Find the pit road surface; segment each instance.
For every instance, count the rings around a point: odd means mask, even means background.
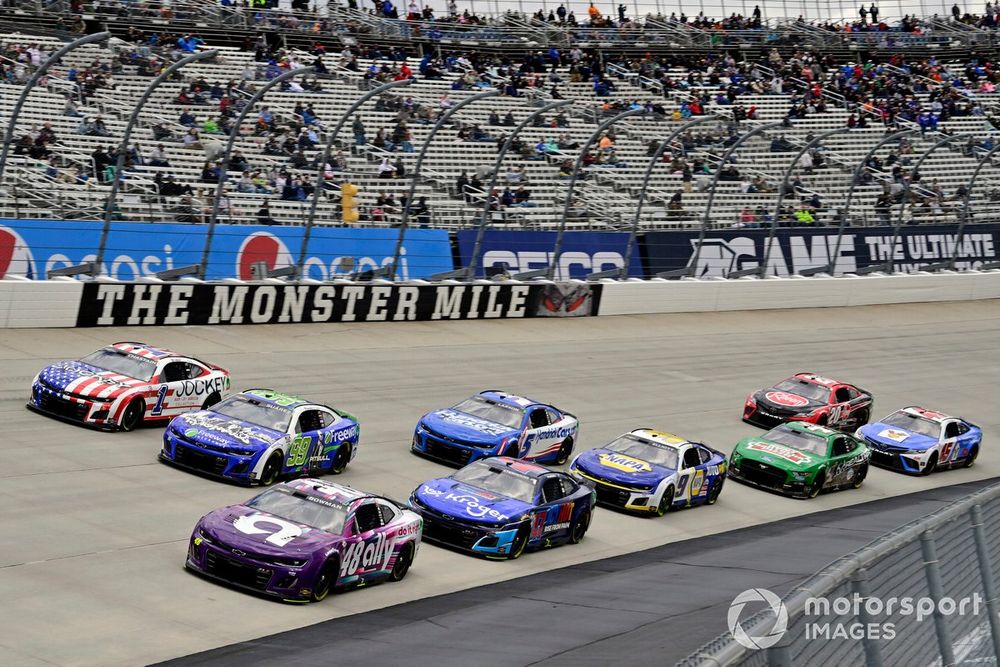
[[[682,540],[842,506],[1000,474],[1000,457],[992,451],[1000,437],[1000,419],[996,410],[997,344],[1000,340],[1000,302],[984,302],[835,309],[518,321],[0,331],[0,483],[2,547],[0,551],[0,665],[133,665],[171,658],[351,614]],[[205,511],[247,499],[254,491],[206,479],[157,463],[162,429],[148,428],[127,434],[106,434],[62,423],[24,409],[30,380],[43,365],[59,359],[79,357],[111,341],[137,339],[194,355],[232,370],[235,389],[269,387],[326,402],[356,414],[363,425],[359,456],[336,481],[403,499],[423,480],[451,473],[450,469],[408,453],[413,426],[420,415],[486,388],[502,388],[553,403],[581,417],[579,449],[599,446],[622,432],[647,425],[703,441],[728,452],[739,438],[762,432],[738,419],[747,392],[804,369],[849,381],[874,392],[876,417],[910,403],[960,414],[984,428],[984,448],[975,467],[916,479],[873,468],[862,489],[823,495],[812,501],[792,500],[728,482],[717,506],[688,510],[654,520],[599,509],[584,543],[530,554],[511,562],[488,562],[425,544],[405,581],[336,595],[316,605],[290,606],[255,597],[191,576],[182,567],[191,528]]]

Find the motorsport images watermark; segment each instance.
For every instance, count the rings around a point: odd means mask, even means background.
[[[937,603],[931,597],[892,596],[885,598],[874,596],[863,597],[856,594],[846,597],[811,597],[806,600],[803,613],[805,639],[874,639],[891,640],[896,637],[896,624],[900,619],[912,617],[919,623],[938,614],[945,616],[979,616],[984,607],[985,599],[978,593],[962,598],[942,597]],[[765,649],[777,644],[788,630],[788,612],[780,597],[771,591],[763,588],[747,589],[737,595],[729,607],[727,618],[730,633],[739,644],[751,649]],[[758,623],[745,628],[743,624],[759,613],[761,617]],[[765,608],[751,613],[745,610],[752,603],[756,603],[754,610],[763,604]],[[846,618],[848,622],[833,620]]]

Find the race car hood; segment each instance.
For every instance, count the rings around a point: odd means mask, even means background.
[[[77,361],[64,361],[46,367],[38,375],[39,380],[45,385],[55,390],[64,392],[75,382],[83,378],[90,378],[96,381],[79,383],[73,388],[72,393],[87,396],[96,396],[101,393],[104,398],[114,398],[130,388],[145,384],[142,380],[128,378],[112,371],[108,371]]]
[[[518,519],[533,508],[531,504],[464,484],[449,478],[440,478],[423,483],[414,493],[420,503],[437,512],[454,517],[460,520],[477,523],[501,525]]]
[[[676,474],[676,470],[651,463],[642,459],[629,456],[606,449],[600,448],[583,452],[576,460],[575,465],[585,473],[590,473],[612,482],[654,486],[664,479]]]
[[[201,519],[196,530],[219,546],[242,551],[249,555],[292,558],[307,558],[315,552],[328,550],[344,538],[309,526],[277,517],[243,505],[234,505],[215,510]]]
[[[264,449],[285,437],[285,433],[240,421],[209,410],[180,415],[171,422],[170,427],[192,442],[216,446],[227,447]]]
[[[475,444],[490,444],[500,442],[503,438],[517,435],[519,431],[499,423],[486,420],[464,413],[448,409],[427,413],[420,421],[431,430],[459,441]]]
[[[899,427],[877,422],[860,427],[859,431],[864,438],[873,443],[908,450],[925,450],[937,444],[937,440],[929,436],[917,433]]]
[[[770,388],[761,390],[754,393],[754,397],[759,407],[778,413],[795,414],[807,414],[827,404],[813,400],[795,393]]]
[[[735,450],[743,459],[752,460],[772,465],[783,469],[800,470],[808,469],[819,463],[825,458],[813,453],[803,451],[761,438],[749,438],[739,442]]]

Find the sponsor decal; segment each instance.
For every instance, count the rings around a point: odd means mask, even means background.
[[[648,472],[652,470],[651,465],[647,462],[626,455],[615,453],[600,453],[599,458],[601,465],[625,472],[633,473]]]
[[[248,535],[268,534],[264,541],[280,547],[286,546],[290,541],[310,530],[273,516],[262,514],[252,514],[238,517],[233,523],[234,528]]]
[[[187,380],[177,383],[171,383],[174,388],[174,395],[178,398],[206,395],[215,392],[220,394],[224,393],[228,386],[227,378],[220,376],[213,378]]]
[[[705,473],[701,470],[696,470],[693,475],[690,486],[691,496],[693,497],[700,496],[707,492],[708,486],[705,482]]]
[[[342,557],[341,576],[347,576],[369,571],[386,570],[395,546],[395,540],[390,540],[384,532],[380,532],[371,540],[354,542],[345,549]]]
[[[0,279],[10,276],[24,277],[31,279],[45,277],[38,275],[30,248],[23,238],[14,230],[0,224]]]
[[[227,419],[211,417],[205,414],[196,413],[184,417],[185,425],[198,427],[213,432],[225,435],[244,444],[250,444],[251,437],[271,443],[276,441],[262,433],[258,432],[251,428]],[[194,429],[189,429],[188,432]]]
[[[774,455],[795,464],[807,463],[811,461],[811,457],[800,451],[795,449],[774,443],[756,442],[748,444],[748,449]]]
[[[475,518],[482,518],[487,517],[501,521],[508,520],[510,517],[488,506],[481,504],[481,499],[469,494],[456,493],[449,491],[447,492],[434,489],[425,485],[422,490],[428,495],[438,497],[447,502],[454,503],[462,506],[466,514]]]
[[[466,414],[451,410],[441,410],[435,414],[446,422],[471,429],[488,435],[497,436],[509,433],[512,429],[504,425],[488,421]]]
[[[910,437],[910,433],[892,428],[887,428],[879,432],[877,436],[901,443]]]
[[[575,424],[571,426],[552,427],[543,429],[533,434],[533,439],[551,439],[556,438],[563,439],[575,435],[578,426]]]
[[[769,401],[775,404],[790,407],[802,407],[808,405],[809,401],[804,397],[784,391],[770,391],[765,394],[765,398]]]
[[[570,526],[569,522],[561,522],[559,523],[551,524],[544,527],[543,533],[546,533],[559,530],[566,529]]]

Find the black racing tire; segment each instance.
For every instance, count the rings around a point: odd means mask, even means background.
[[[711,489],[706,500],[706,505],[714,505],[717,501],[721,493],[725,479],[721,477]]]
[[[938,460],[938,456],[937,451],[931,455],[926,467],[920,472],[920,476],[925,476],[929,475],[935,471],[937,466]]]
[[[869,471],[869,464],[865,463],[860,468],[854,478],[851,485],[853,489],[857,489],[861,487],[866,478]]]
[[[573,442],[572,437],[567,437],[561,444],[559,451],[555,460],[555,465],[562,465],[566,463],[572,454],[573,448]]]
[[[402,548],[389,575],[389,581],[398,582],[404,579],[412,564],[414,556],[414,547],[412,542],[408,542]]]
[[[828,423],[828,414],[824,414],[817,418],[816,425],[822,426],[826,426]]]
[[[870,408],[866,408],[860,411],[855,421],[855,426],[858,427],[862,426],[868,423],[871,415]]]
[[[979,444],[973,445],[966,457],[963,467],[968,468],[973,466],[975,462],[979,452]]]
[[[333,555],[324,565],[315,583],[311,597],[312,601],[317,602],[324,600],[335,587],[339,576],[340,564],[339,557]]]
[[[259,483],[262,486],[270,486],[276,482],[281,472],[283,457],[280,452],[276,452],[270,456],[263,469]]]
[[[119,427],[121,431],[129,432],[135,430],[142,422],[145,411],[145,402],[141,399],[133,399],[126,407],[120,420]]]
[[[519,453],[519,446],[516,441],[508,444],[507,448],[500,454],[503,456],[516,459],[520,458]]]
[[[524,553],[529,539],[530,527],[528,523],[524,523],[518,530],[512,543],[511,552],[507,555],[508,560],[514,560],[518,558]]]
[[[582,541],[589,527],[592,517],[590,509],[583,511],[573,523],[570,528],[569,544],[577,544]]]
[[[339,474],[343,473],[347,465],[350,460],[352,448],[350,443],[346,442],[339,446],[331,464],[330,471],[331,474]]]
[[[806,491],[807,497],[811,499],[816,497],[821,493],[826,476],[825,471],[820,471],[815,478],[813,483]]]
[[[214,392],[205,399],[202,405],[201,410],[208,410],[213,406],[221,401],[221,397],[218,392]]]
[[[660,517],[664,516],[667,512],[671,511],[675,490],[673,485],[669,485],[665,490],[655,511],[656,516]]]

